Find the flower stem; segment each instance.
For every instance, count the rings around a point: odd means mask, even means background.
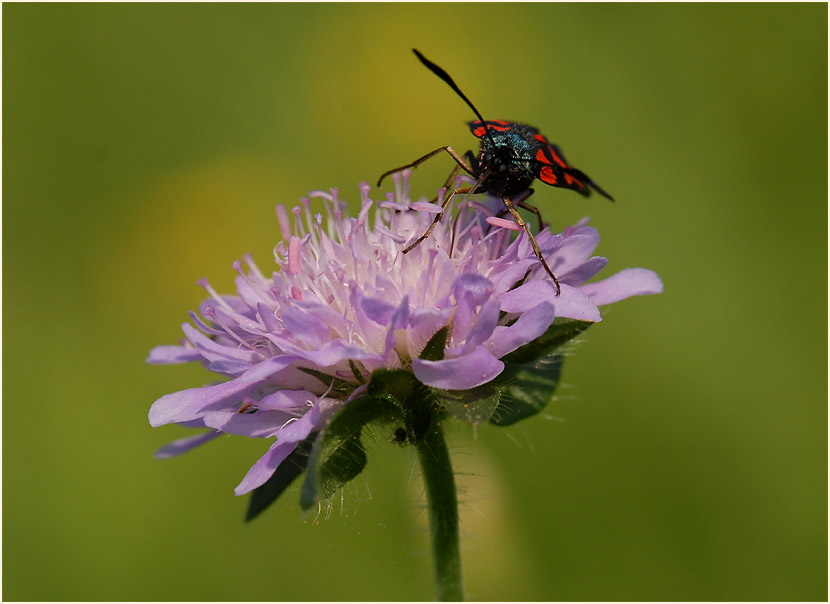
[[[464,601],[461,572],[457,497],[453,471],[448,449],[439,422],[433,422],[424,437],[417,445],[417,450],[426,490],[436,582],[437,600],[442,601]]]

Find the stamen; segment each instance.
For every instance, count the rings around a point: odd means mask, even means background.
[[[369,210],[374,202],[366,197],[362,202],[362,206],[358,216],[357,222],[357,226],[366,228],[366,218],[368,215]],[[368,193],[368,184],[366,193]]]
[[[304,226],[301,218],[302,208],[299,206],[292,207],[292,212],[295,218],[294,221],[295,232],[300,236],[305,236],[305,231]]]
[[[321,198],[332,203],[333,199],[331,194],[320,190],[315,190],[308,193],[308,197],[313,198]]]
[[[221,297],[209,283],[206,277],[204,277],[198,281],[197,280],[197,284],[205,289],[213,299],[217,301],[220,305],[231,311],[233,310],[224,299],[221,298]]]
[[[310,199],[307,197],[301,197],[301,204],[303,208],[307,227],[308,231],[313,234],[314,231],[313,226],[310,208]]]
[[[254,322],[238,315],[233,317],[226,315],[224,311],[210,307],[210,313],[209,315],[207,306],[205,310],[205,315],[210,317],[213,321],[225,331],[225,333],[238,342],[244,348],[252,350],[257,342],[256,339],[249,341],[246,340],[233,329],[233,325],[240,328],[252,330],[261,330],[261,326]]]
[[[423,201],[418,201],[411,204],[411,208],[414,210],[428,213],[433,214],[438,214],[443,211],[441,206],[437,204],[429,202]]]
[[[266,279],[256,264],[253,260],[251,254],[245,254],[243,257],[244,262],[248,265],[250,272],[254,273],[259,280],[263,283],[265,283]]]
[[[188,315],[196,327],[196,328],[206,334],[213,335],[221,335],[223,332],[212,327],[207,325],[196,312],[192,311],[188,311]]]
[[[390,239],[396,244],[400,245],[406,242],[406,238],[392,231],[381,225],[375,226],[375,230]]]
[[[302,271],[300,249],[300,237],[292,236],[289,243],[288,260],[288,273],[291,275],[297,275]]]
[[[412,169],[408,168],[401,172],[402,183],[401,196],[401,201],[404,203],[408,202],[410,197],[409,187],[409,183],[410,177],[412,173]]]
[[[284,204],[278,204],[276,207],[276,214],[281,233],[282,239],[285,240],[289,239],[291,235],[290,223],[286,209]]]
[[[494,216],[490,216],[486,218],[486,222],[491,225],[496,227],[503,228],[516,231],[523,231],[522,227],[515,222],[511,220],[500,218]]]

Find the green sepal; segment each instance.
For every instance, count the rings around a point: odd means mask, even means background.
[[[516,363],[506,364],[503,372],[494,380],[493,386],[501,394],[498,405],[489,419],[490,423],[499,426],[507,426],[538,413],[552,401],[556,387],[560,379],[563,356],[555,353],[530,363]]]
[[[489,420],[495,412],[502,396],[502,390],[489,383],[471,389],[463,391],[430,389],[432,397],[454,418],[476,426]]]
[[[543,335],[505,356],[502,360],[506,365],[515,363],[522,364],[528,363],[547,356],[591,326],[593,322],[566,319],[564,320],[556,320]]]
[[[270,479],[252,492],[245,518],[246,522],[253,520],[270,506],[306,468],[313,443],[319,434],[315,432],[298,444],[294,451],[279,465]]]
[[[505,369],[490,385],[500,393],[499,403],[489,420],[493,425],[504,426],[509,425],[538,413],[551,402],[561,375],[561,369],[564,358],[558,349],[591,326],[592,322],[566,320],[556,320],[542,336],[523,346],[504,357]]]
[[[309,461],[305,480],[301,490],[300,504],[303,509],[308,509],[320,499],[329,498],[339,488],[357,476],[366,465],[366,455],[361,440],[363,426],[373,422],[401,422],[402,415],[397,405],[386,398],[371,396],[364,396],[351,401],[334,415],[320,434],[313,447]]]
[[[440,406],[435,405],[431,394],[432,390],[418,381],[414,374],[409,371],[400,369],[390,370],[380,369],[373,372],[368,389],[369,395],[389,401],[400,411],[403,424],[410,442],[417,444],[424,436],[432,421],[437,421],[444,413]]]
[[[373,397],[384,398],[398,407],[401,411],[405,410],[404,402],[411,399],[421,386],[412,372],[400,369],[377,369],[372,374],[368,387],[368,395]]]
[[[429,389],[431,398],[454,418],[475,425],[488,421],[494,425],[506,426],[536,414],[551,402],[560,377],[563,356],[557,352],[559,348],[589,327],[593,323],[573,320],[561,320],[554,322],[542,336],[510,353],[502,359],[505,367],[501,374],[489,383],[464,391]]]
[[[450,332],[450,326],[444,326],[433,335],[427,343],[419,356],[420,359],[430,361],[439,361],[444,359],[444,352]]]

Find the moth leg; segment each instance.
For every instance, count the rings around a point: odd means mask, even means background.
[[[388,171],[382,174],[378,181],[377,186],[380,187],[383,180],[388,175],[410,168],[414,168],[434,156],[444,151],[449,154],[460,168],[464,170],[471,175],[474,175],[470,164],[453,150],[450,146],[443,146],[419,158],[411,163]]]
[[[536,207],[523,201],[517,201],[515,205],[519,207],[529,211],[535,215],[537,219],[538,223],[538,230],[540,231],[544,228],[544,224],[542,218],[540,210]]]
[[[531,243],[534,253],[548,274],[554,281],[556,288],[556,296],[560,296],[561,288],[558,280],[546,262],[536,241],[529,227],[519,213],[511,200],[505,197],[503,201],[508,210],[511,214],[518,225],[522,227],[524,231],[527,235]],[[522,203],[530,194],[526,192],[519,196],[519,201],[516,203]]]
[[[456,179],[459,173],[461,168],[457,165],[452,171],[442,186],[442,188],[447,189],[454,185]],[[437,203],[438,199],[436,195],[436,197],[430,200],[430,203]]]
[[[433,221],[424,234],[420,236],[417,240],[405,248],[402,252],[405,254],[412,250],[428,237],[441,220],[445,211],[453,197],[458,194],[465,194],[470,193],[473,189],[473,187],[465,187],[463,188],[458,188],[448,192],[442,205],[441,213],[437,213]]]
[[[538,223],[538,230],[541,231],[545,226],[539,209],[525,201],[532,193],[534,189],[529,189],[523,193],[513,201],[514,205],[521,208],[529,211],[535,215]],[[500,218],[507,214],[509,209],[504,208],[495,215]]]

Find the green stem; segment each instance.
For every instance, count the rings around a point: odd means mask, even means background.
[[[460,557],[458,508],[455,481],[448,449],[439,424],[435,421],[417,446],[418,455],[422,470],[426,490],[436,582],[436,593],[439,601],[464,601],[462,583]]]

